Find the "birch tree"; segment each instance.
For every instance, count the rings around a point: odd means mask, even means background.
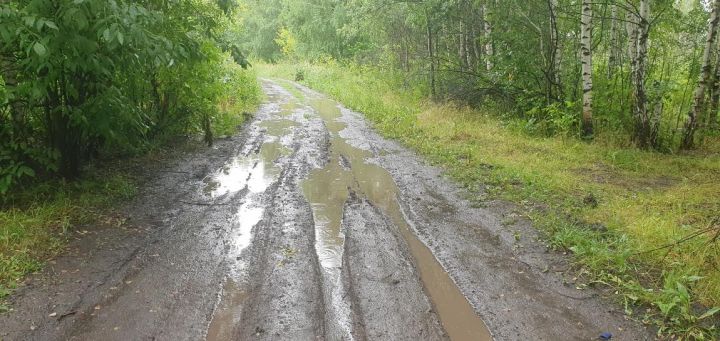
[[[620,62],[622,53],[620,49],[620,35],[618,11],[618,4],[610,4],[611,13],[610,24],[610,52],[608,60],[608,78],[613,78]]]
[[[558,0],[548,0],[548,5],[550,21],[550,49],[551,71],[550,78],[554,82],[554,86],[557,90],[555,91],[557,99],[559,99],[563,97],[561,74],[561,57],[560,34],[558,24],[557,9],[558,11]]]
[[[429,77],[431,95],[432,99],[437,97],[435,82],[435,70],[436,72],[434,49],[435,43],[433,39],[433,31],[432,22],[429,11],[426,10],[425,14],[426,18],[426,32],[427,46],[428,56],[430,64]]]
[[[701,64],[701,70],[697,86],[694,93],[693,104],[686,121],[683,136],[682,147],[687,149],[693,147],[695,136],[699,121],[705,107],[706,91],[711,73],[711,58],[717,33],[719,17],[718,12],[720,9],[720,0],[714,0],[712,3],[712,9],[709,22],[708,23],[707,34],[704,51]]]
[[[485,46],[486,70],[491,71],[494,65],[493,61],[494,55],[494,47],[492,41],[492,32],[493,28],[490,19],[490,15],[489,6],[485,2],[482,7],[483,19]]]
[[[593,133],[592,112],[592,96],[593,82],[592,75],[593,71],[592,56],[592,26],[593,12],[591,0],[583,0],[581,12],[581,31],[580,54],[582,67],[583,97],[582,124],[582,135],[585,137],[591,137]]]
[[[633,111],[633,115],[635,123],[634,132],[634,139],[639,147],[646,148],[653,146],[656,142],[657,127],[653,127],[647,109],[647,96],[645,86],[645,79],[647,59],[649,33],[650,29],[650,5],[649,0],[640,0],[639,8],[637,13],[628,12],[627,19],[628,42],[629,44],[628,52],[631,63],[631,82],[633,86],[632,96],[634,100]]]
[[[707,125],[709,130],[714,131],[718,129],[718,111],[720,108],[720,44],[716,43],[715,59],[715,63],[713,77],[710,92],[710,103],[709,112],[707,118]]]

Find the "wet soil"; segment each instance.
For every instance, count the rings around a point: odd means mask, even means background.
[[[27,281],[11,298],[12,312],[0,316],[1,340],[543,340],[594,340],[603,332],[613,332],[613,340],[651,340],[651,333],[623,317],[619,309],[598,290],[576,290],[561,273],[567,268],[564,258],[545,249],[531,225],[519,218],[507,224],[514,207],[504,202],[489,202],[485,208],[474,207],[464,199],[466,194],[412,152],[376,134],[361,116],[306,88],[292,83],[263,81],[268,100],[238,135],[219,141],[214,148],[185,153],[171,161],[148,166],[145,175],[150,179],[134,202],[120,209],[130,222],[121,228],[97,227],[71,243],[69,250]]]

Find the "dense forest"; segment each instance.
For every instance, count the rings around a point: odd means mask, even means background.
[[[438,100],[453,100],[496,109],[504,115],[517,115],[527,120],[527,130],[545,135],[568,134],[591,139],[596,135],[621,133],[639,147],[666,152],[700,147],[708,137],[717,135],[720,74],[717,32],[717,1],[533,1],[479,1],[465,0],[443,1],[428,0],[422,1],[275,1],[250,1],[243,47],[256,58],[272,61],[288,58],[348,61],[405,71],[409,83],[421,83],[427,94]]]
[[[257,101],[259,91],[253,77],[241,68],[249,65],[235,43],[239,27],[232,22],[237,4],[232,1],[130,1],[76,0],[72,1],[28,0],[29,1],[0,1],[0,193],[4,193],[14,184],[40,173],[75,178],[84,164],[102,154],[134,154],[168,137],[201,132],[206,142],[212,143],[213,134],[233,132],[237,112]]]

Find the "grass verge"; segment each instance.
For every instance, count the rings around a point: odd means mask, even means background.
[[[347,106],[364,114],[384,136],[397,139],[447,170],[453,178],[474,193],[479,203],[493,197],[514,201],[546,236],[549,247],[572,253],[578,273],[584,274],[588,286],[603,284],[615,289],[628,314],[645,323],[657,325],[661,335],[700,339],[717,339],[718,335],[716,314],[720,305],[720,247],[717,240],[720,227],[720,161],[718,141],[708,141],[706,149],[683,155],[660,154],[618,145],[600,135],[593,144],[570,138],[541,138],[529,136],[516,129],[519,124],[498,119],[498,115],[451,104],[434,104],[426,102],[418,88],[406,85],[401,76],[389,71],[331,64],[300,64],[256,65],[260,75],[293,80],[298,73],[303,75],[303,83],[333,97]]]
[[[109,208],[117,203],[131,198],[136,192],[135,180],[129,174],[104,170],[90,170],[83,179],[75,182],[69,182],[50,180],[7,194],[0,206],[0,311],[7,309],[2,303],[2,299],[13,290],[26,274],[39,270],[44,262],[61,251],[73,226],[111,220]]]

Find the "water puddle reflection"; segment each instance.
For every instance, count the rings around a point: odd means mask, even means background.
[[[342,254],[344,239],[341,229],[341,223],[344,204],[351,190],[367,197],[372,203],[383,211],[400,230],[410,249],[415,261],[425,288],[432,301],[446,331],[452,340],[492,340],[482,320],[475,314],[474,310],[428,248],[417,238],[409,225],[397,200],[399,191],[391,175],[384,169],[365,160],[371,156],[370,152],[353,147],[337,134],[347,125],[337,121],[341,114],[338,104],[332,100],[320,99],[310,101],[311,105],[323,119],[331,134],[330,161],[324,168],[313,170],[302,184],[303,193],[312,206],[316,225],[316,247],[321,264],[326,268],[336,268],[342,266]]]
[[[256,193],[264,191],[274,180],[277,175],[277,170],[273,166],[273,162],[280,156],[287,152],[287,149],[277,142],[269,142],[262,145],[259,153],[254,153],[248,156],[240,156],[236,157],[225,165],[215,176],[206,181],[206,185],[204,189],[204,193],[212,198],[216,198],[227,195],[236,193],[246,188],[251,192]]]
[[[262,218],[264,212],[263,208],[253,201],[248,201],[241,206],[234,218],[234,222],[235,227],[233,233],[232,239],[236,257],[240,255],[243,250],[248,247],[252,238],[252,228],[259,223]]]
[[[263,196],[268,187],[277,180],[281,170],[274,165],[278,159],[289,154],[290,150],[276,140],[296,123],[286,120],[269,120],[260,125],[266,128],[267,137],[258,151],[247,156],[238,156],[226,164],[217,174],[207,181],[204,193],[212,198],[216,198],[234,194],[247,189],[244,200],[233,217],[232,228],[229,238],[230,244],[230,250],[228,256],[231,266],[231,274],[225,281],[218,305],[215,310],[207,333],[206,340],[230,340],[234,338],[234,328],[239,325],[245,301],[248,295],[238,281],[245,266],[240,257],[243,251],[250,246],[253,236],[253,229],[262,219],[265,211],[263,205]]]
[[[260,127],[266,128],[268,134],[277,137],[284,135],[290,128],[295,127],[299,125],[298,123],[292,120],[286,119],[277,119],[275,120],[269,120],[264,122],[260,124]]]

